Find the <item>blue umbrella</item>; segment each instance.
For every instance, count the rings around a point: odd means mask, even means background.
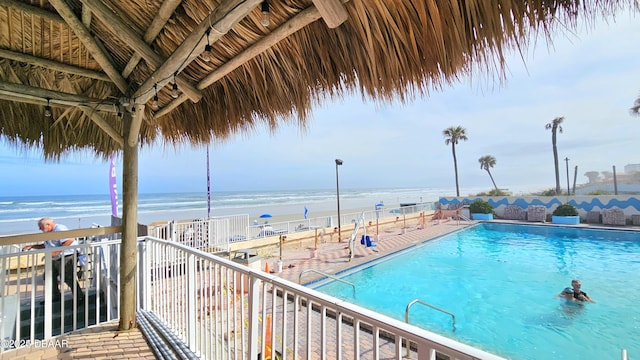
[[[258,217],[263,218],[271,218],[272,216],[272,215],[268,213],[263,213],[265,214],[262,214]]]

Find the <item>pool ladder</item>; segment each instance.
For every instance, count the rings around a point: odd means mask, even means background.
[[[337,281],[347,284],[351,286],[353,290],[353,298],[355,298],[356,294],[356,289],[354,284],[330,274],[325,273],[321,271],[314,269],[307,269],[303,271],[299,274],[299,278],[298,282],[300,285],[301,281],[302,275],[309,272],[314,272],[321,275],[325,276],[334,280]]]
[[[405,315],[405,322],[409,324],[409,313],[410,309],[414,304],[418,303],[420,304],[441,312],[451,316],[452,318],[452,329],[455,333],[456,329],[455,322],[455,315],[452,313],[448,311],[433,305],[420,300],[421,299],[414,299],[406,306]]]

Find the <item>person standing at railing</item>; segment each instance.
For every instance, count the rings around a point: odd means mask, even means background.
[[[61,300],[61,294],[59,282],[59,277],[64,271],[64,281],[72,290],[75,285],[77,304],[84,304],[84,295],[81,287],[78,281],[74,277],[77,267],[74,257],[76,250],[69,248],[52,252],[52,273],[51,290],[54,302]],[[77,244],[75,238],[69,238],[65,239],[49,240],[41,244],[29,245],[23,247],[23,251],[34,249],[70,247]],[[38,228],[43,232],[49,232],[66,231],[69,229],[64,225],[55,223],[54,220],[48,217],[44,217],[38,221]],[[82,255],[78,254],[76,259]]]

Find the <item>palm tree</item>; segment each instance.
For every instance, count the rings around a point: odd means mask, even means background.
[[[456,153],[455,150],[455,145],[460,141],[465,141],[468,139],[466,135],[466,130],[460,126],[455,127],[450,127],[444,130],[443,134],[445,137],[445,144],[447,145],[451,144],[454,163],[455,176],[456,188],[456,196],[460,197],[459,188]]]
[[[560,181],[559,166],[558,162],[557,141],[557,135],[558,129],[561,134],[563,132],[562,128],[560,125],[563,121],[565,117],[556,117],[552,122],[545,125],[545,129],[551,129],[552,133],[552,141],[554,161],[555,171],[556,187],[555,191],[558,196],[561,192]]]
[[[493,168],[496,164],[496,158],[490,155],[486,155],[479,158],[480,168],[487,171],[490,177],[494,187],[497,192],[498,188],[490,171],[490,168]]]

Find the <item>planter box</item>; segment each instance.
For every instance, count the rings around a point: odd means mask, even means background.
[[[492,214],[473,213],[471,215],[473,220],[493,220],[493,214]]]
[[[552,216],[552,223],[555,224],[561,224],[576,225],[580,223],[580,217],[578,216],[554,216],[556,215]]]

